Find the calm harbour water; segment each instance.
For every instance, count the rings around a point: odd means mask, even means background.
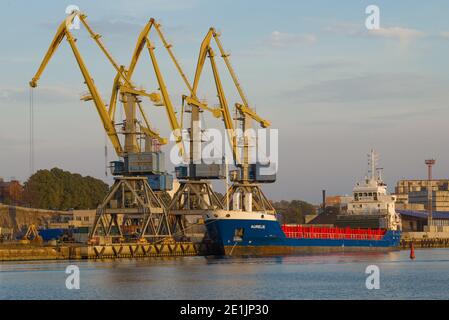
[[[255,258],[209,258],[201,257],[159,258],[136,260],[104,261],[81,261],[0,263],[0,299],[426,299],[449,299],[449,249],[417,249],[415,261],[409,260],[409,251],[397,251],[385,253],[369,253],[357,254],[353,253]],[[65,269],[70,263],[80,267],[80,290],[67,290],[65,284],[66,276]],[[365,270],[368,265],[377,265],[380,269],[380,290],[368,290],[365,285],[366,277]]]

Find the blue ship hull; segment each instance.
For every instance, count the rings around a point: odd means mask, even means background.
[[[333,239],[301,238],[287,238],[280,225],[277,221],[233,219],[209,219],[206,224],[209,236],[217,245],[222,252],[221,253],[227,255],[268,255],[289,254],[313,252],[330,252],[353,251],[372,251],[392,249],[396,248],[399,244],[401,236],[401,231],[388,230],[380,240]],[[242,233],[236,237],[236,230],[238,230]]]

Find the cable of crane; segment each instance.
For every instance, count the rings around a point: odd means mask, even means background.
[[[105,175],[107,178],[108,174],[108,170],[107,172],[108,166],[108,156],[107,139],[108,139],[106,131],[104,133],[104,157],[105,163],[104,161],[105,169]]]
[[[29,164],[30,176],[33,175],[34,171],[34,93],[33,88],[30,87],[29,90]]]
[[[206,141],[208,140],[207,131],[207,129],[202,129],[201,123],[200,125],[200,132],[201,138],[199,139]],[[204,127],[204,128],[208,128],[207,126],[206,119],[203,112],[200,112],[200,122],[203,123]]]

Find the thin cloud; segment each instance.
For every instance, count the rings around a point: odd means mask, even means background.
[[[441,31],[440,36],[445,39],[449,39],[449,32],[442,32]]]
[[[417,74],[407,73],[381,73],[379,74],[368,74],[347,78],[329,80],[307,85],[296,90],[285,93],[286,96],[298,102],[321,103],[342,103],[372,101],[404,101],[431,100],[444,101],[446,96],[447,86],[448,84],[434,77]]]
[[[359,35],[363,30],[360,24],[338,22],[324,28],[324,31],[334,34],[340,34],[352,36]]]
[[[269,41],[270,45],[274,47],[284,47],[293,45],[304,44],[313,44],[317,42],[317,38],[315,35],[311,34],[289,33],[275,31],[270,34]]]
[[[103,17],[99,19],[94,19],[87,21],[94,31],[102,35],[105,39],[112,38],[127,38],[131,37],[134,42],[144,27],[149,21],[150,17],[140,18],[124,15],[109,17]],[[165,36],[169,42],[173,39],[176,43],[187,42],[201,42],[201,38],[194,34],[188,26],[180,25],[166,25],[161,21],[157,20],[158,23],[162,23],[161,28]],[[57,21],[45,22],[40,24],[41,27],[51,30],[55,30],[58,25]],[[78,37],[88,37],[87,31],[83,30],[71,30]],[[151,38],[154,40],[159,41],[159,37],[155,35],[155,30],[153,29]],[[80,29],[84,29],[84,25],[81,25]]]
[[[43,86],[36,90],[35,96],[39,101],[51,103],[54,102],[59,102],[65,99],[79,99],[81,95],[78,95],[71,89],[63,87],[49,86]],[[0,88],[0,102],[18,102],[22,103],[29,100],[29,88],[23,87],[25,88]]]
[[[109,10],[120,11],[132,16],[136,17],[144,15],[147,16],[155,12],[172,12],[188,10],[193,9],[201,4],[201,0],[172,0],[168,1],[164,0],[133,0],[131,6],[129,0],[109,1],[102,0]]]
[[[400,41],[402,43],[408,43],[414,40],[425,37],[427,35],[423,32],[418,30],[408,28],[398,27],[388,27],[384,28],[381,28],[377,30],[372,30],[368,31],[368,35],[376,37],[395,39]]]
[[[304,66],[305,69],[316,70],[330,70],[342,68],[354,67],[360,65],[359,61],[344,59],[334,59],[325,61],[322,62],[314,63],[307,65]]]
[[[124,18],[106,18],[98,20],[92,20],[90,24],[91,24],[93,29],[101,34],[109,36],[124,36],[124,35],[128,36],[132,35],[137,38],[138,32],[144,27],[144,22],[140,23],[134,22],[130,22],[135,20],[123,17]]]
[[[363,37],[374,37],[390,39],[397,40],[401,43],[410,43],[410,42],[427,36],[427,34],[419,30],[397,26],[382,27],[376,30],[369,30],[365,28],[363,24],[345,23],[337,23],[332,25],[325,28],[324,30],[330,33],[350,36]]]

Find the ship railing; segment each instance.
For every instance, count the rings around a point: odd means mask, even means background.
[[[381,240],[383,237],[383,235],[369,234],[356,234],[334,233],[326,233],[304,232],[284,232],[287,238],[296,238],[319,239],[340,239],[363,240]]]

